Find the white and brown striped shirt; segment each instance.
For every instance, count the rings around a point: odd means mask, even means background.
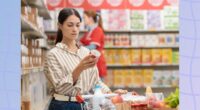
[[[76,96],[79,91],[81,94],[86,93],[91,89],[97,84],[99,84],[102,88],[103,91],[108,92],[111,90],[99,79],[98,70],[96,66],[93,67],[85,70],[81,73],[76,83],[73,86],[73,82],[72,73],[75,68],[85,56],[89,54],[90,50],[82,46],[80,46],[76,53],[68,51],[68,46],[62,43],[57,43],[55,47],[49,51],[46,57],[44,69],[47,77],[52,84],[55,92],[59,94],[71,96]]]

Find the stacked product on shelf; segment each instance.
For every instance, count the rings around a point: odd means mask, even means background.
[[[146,25],[147,27],[146,23],[147,25],[146,19],[147,21],[146,16],[146,11],[144,10],[131,10],[130,15],[131,29],[134,30],[144,30],[147,28]]]
[[[130,10],[106,10],[102,9],[101,12],[101,14],[103,22],[103,26],[105,30],[126,30],[130,29]]]
[[[164,64],[168,65],[171,64],[178,64],[179,61],[178,60],[179,58],[178,51],[173,50],[170,48],[166,48],[164,49],[108,49],[104,51],[106,60],[108,65],[112,66],[113,65],[117,65],[121,66],[126,65],[142,65],[149,64],[154,65],[154,64],[158,65],[160,64],[164,65]]]
[[[24,36],[23,35],[22,33],[21,42],[21,47],[22,55],[21,53],[22,57],[21,55],[22,68],[40,67],[41,67],[44,61],[43,57],[44,53],[44,50],[39,47],[40,43],[39,45],[39,40],[31,39]]]
[[[21,14],[24,19],[29,22],[30,22],[30,23],[33,27],[34,28],[41,32],[44,32],[43,20],[44,20],[42,16],[41,18],[38,14],[38,8],[34,7],[26,6],[22,6],[21,9]]]
[[[112,87],[121,88],[127,87],[132,88],[145,87],[149,86],[156,87],[177,87],[179,83],[178,71],[176,70],[164,70],[146,69],[117,69],[113,70],[109,69],[108,71],[108,75],[105,80],[105,82],[108,86]]]
[[[161,15],[161,11],[159,10],[148,10],[147,13],[147,29],[150,30],[161,30],[162,28]]]
[[[48,48],[46,41],[47,36],[44,32],[44,27],[43,25],[44,19],[49,19],[51,18],[48,12],[45,2],[45,0],[37,0],[37,2],[32,0],[25,0],[27,1],[22,0],[21,13],[21,65],[22,69],[21,80],[21,110],[44,110],[51,97],[50,98],[49,90],[48,90],[46,77],[44,76],[43,69],[44,57],[46,52]]]
[[[179,18],[178,15],[179,17],[178,7],[173,6],[175,7],[167,6],[165,8],[164,6],[163,13],[163,28],[166,30],[177,30],[179,27]]]
[[[56,8],[55,10],[49,11],[52,19],[48,20],[49,19],[45,19],[43,23],[44,25],[44,30],[47,31],[57,31],[58,27],[57,26],[57,17],[61,9],[62,11],[62,8],[61,8]],[[76,9],[79,13],[82,18],[83,16],[83,9],[81,8],[76,8]],[[80,30],[84,30],[84,25],[81,25],[80,28]]]
[[[105,39],[105,48],[124,47],[174,47],[178,46],[179,42],[178,37],[176,34],[135,34],[131,35],[127,34],[123,34],[117,33],[119,34],[114,33],[116,34],[106,34]]]

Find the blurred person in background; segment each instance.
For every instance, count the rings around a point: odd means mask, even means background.
[[[104,46],[104,32],[102,24],[102,19],[100,15],[100,14],[95,11],[91,10],[87,10],[89,11],[84,11],[83,17],[85,26],[87,30],[87,31],[84,35],[80,40],[81,43],[86,47],[91,50],[95,49],[99,51],[101,55],[100,56],[98,61],[97,64],[98,69],[100,78],[103,80],[107,74],[107,70],[106,63],[103,52]]]

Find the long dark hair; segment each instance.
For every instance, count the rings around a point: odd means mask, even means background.
[[[63,8],[59,13],[58,18],[58,22],[59,24],[63,24],[66,19],[70,16],[73,15],[77,16],[80,20],[81,21],[82,21],[81,17],[77,10],[76,10],[72,8]],[[62,41],[63,35],[62,31],[58,28],[56,41],[55,44],[57,44],[57,43]]]
[[[88,17],[92,17],[95,23],[98,23],[98,26],[102,28],[104,30],[103,28],[101,15],[95,11],[93,10],[86,10],[88,11],[84,11],[84,15],[85,13]]]

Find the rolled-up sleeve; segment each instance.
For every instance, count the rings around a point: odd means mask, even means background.
[[[69,95],[75,95],[81,90],[80,83],[80,79],[78,79],[76,83],[73,86],[73,82],[72,73],[68,73],[63,69],[61,65],[53,53],[49,52],[46,57],[45,59],[45,63],[44,68],[46,77],[47,77],[54,87],[56,92],[60,94]]]

